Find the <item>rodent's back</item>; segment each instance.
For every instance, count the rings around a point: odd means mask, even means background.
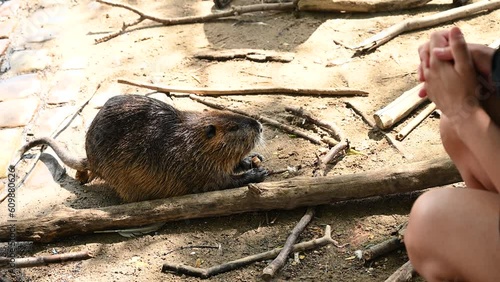
[[[111,185],[126,202],[167,197],[227,188],[233,169],[245,155],[250,152],[260,137],[261,125],[253,119],[234,114],[221,112],[182,112],[158,100],[138,95],[123,95],[114,97],[107,101],[90,126],[86,138],[86,149],[89,166],[92,171]]]

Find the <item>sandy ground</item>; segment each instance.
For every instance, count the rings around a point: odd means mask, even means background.
[[[303,107],[318,117],[335,123],[344,130],[354,148],[366,155],[349,155],[330,166],[328,175],[338,175],[365,171],[433,158],[444,153],[438,134],[438,119],[433,117],[427,119],[401,143],[406,152],[406,157],[389,145],[380,133],[372,129],[344,103],[349,100],[369,116],[402,93],[418,84],[416,70],[419,62],[416,50],[432,31],[452,26],[450,24],[401,35],[371,53],[350,59],[352,51],[333,43],[338,40],[351,47],[386,27],[408,18],[422,16],[451,8],[451,1],[433,1],[425,7],[401,12],[363,14],[335,13],[255,13],[208,23],[163,27],[145,21],[141,28],[101,44],[94,45],[94,39],[120,28],[123,22],[131,22],[137,17],[128,11],[85,0],[76,0],[61,6],[55,1],[40,1],[23,7],[26,16],[43,10],[52,16],[47,28],[58,33],[54,39],[40,43],[25,43],[25,48],[46,50],[53,63],[43,73],[48,82],[70,61],[82,72],[79,95],[64,107],[79,105],[93,94],[98,84],[102,86],[87,107],[58,138],[75,154],[84,155],[84,134],[98,107],[110,96],[124,93],[149,94],[150,90],[116,84],[118,78],[168,85],[235,89],[254,86],[319,87],[347,87],[369,91],[369,97],[320,97],[271,95],[217,97],[219,103],[277,119],[283,123],[303,126],[303,121],[285,112],[285,106]],[[91,251],[96,257],[85,261],[25,269],[17,279],[28,281],[195,281],[199,279],[160,272],[162,263],[167,261],[207,267],[281,246],[290,231],[303,214],[305,209],[288,211],[271,211],[169,223],[154,234],[128,239],[115,234],[107,235],[99,234],[66,238],[50,244],[29,244],[21,250],[21,255],[43,255],[81,250]],[[405,221],[417,194],[402,195],[320,206],[314,219],[299,239],[306,240],[320,236],[326,223],[332,226],[334,239],[349,246],[341,249],[330,246],[301,254],[300,263],[289,261],[275,281],[382,281],[408,259],[403,249],[368,264],[352,258],[353,251],[384,239]],[[95,208],[119,203],[119,198],[105,185],[79,186],[71,169],[56,181],[52,179],[41,181],[45,164],[39,163],[40,177],[31,176],[19,193],[19,216],[46,214],[61,205],[77,208]],[[257,149],[265,158],[263,165],[271,169],[302,165],[298,173],[271,176],[267,181],[279,180],[299,175],[311,176],[316,155],[326,152],[326,146],[319,146],[264,124],[266,145]],[[192,54],[209,48],[221,49],[250,48],[293,52],[295,57],[291,63],[266,62],[262,63],[240,60],[217,62],[194,59]],[[130,0],[123,2],[159,17],[175,17],[208,13],[214,4],[210,1],[140,1]],[[480,15],[456,22],[469,41],[487,44],[498,38],[499,11]],[[210,281],[258,281],[266,263],[262,262],[213,277]],[[183,97],[174,97],[171,101],[177,108],[204,110],[204,106]],[[185,249],[166,254],[171,250],[185,246],[221,244],[222,249]],[[388,133],[392,134],[409,121],[404,120]],[[256,1],[238,0],[233,4],[248,4]],[[48,105],[42,111],[49,111],[60,107]],[[345,62],[328,68],[328,62]],[[305,129],[313,133],[317,129],[306,125]],[[22,44],[21,34],[17,44]],[[39,134],[33,126],[34,135]]]

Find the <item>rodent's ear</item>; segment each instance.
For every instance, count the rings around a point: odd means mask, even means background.
[[[216,134],[216,127],[213,125],[209,125],[205,127],[205,133],[207,137],[207,138],[211,138],[215,136]]]

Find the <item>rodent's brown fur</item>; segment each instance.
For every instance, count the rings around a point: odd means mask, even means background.
[[[52,139],[45,138],[35,140],[27,144],[20,150],[20,154],[37,145],[44,144],[50,145],[67,165],[78,170],[79,179],[85,179],[87,170],[94,176],[100,177],[113,187],[121,198],[126,202],[163,198],[201,192],[238,187],[251,182],[261,182],[268,172],[261,168],[248,168],[248,162],[242,162],[243,158],[248,154],[261,139],[262,126],[254,119],[231,113],[218,111],[202,112],[180,111],[158,100],[138,95],[119,95],[108,100],[94,119],[87,132],[85,146],[87,158],[79,160],[71,157]],[[241,173],[236,173],[238,168],[249,169]]]

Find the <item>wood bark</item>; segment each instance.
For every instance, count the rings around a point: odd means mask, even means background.
[[[426,118],[433,112],[436,110],[436,105],[435,103],[431,103],[425,107],[418,115],[405,126],[397,133],[396,138],[399,141],[401,141],[415,128]]]
[[[387,282],[407,282],[412,281],[413,276],[417,273],[416,272],[413,267],[410,261],[409,261],[404,264],[397,270],[391,276],[384,281]]]
[[[81,251],[79,252],[74,252],[59,254],[44,256],[37,257],[15,258],[14,261],[14,268],[22,268],[42,266],[46,266],[50,264],[67,262],[70,261],[75,261],[86,260],[94,257],[86,251]],[[5,257],[0,257],[0,268],[8,268],[12,267],[10,263],[11,258]]]
[[[273,210],[279,209],[284,210],[332,203],[340,201],[414,191],[461,181],[461,176],[448,156],[436,159],[366,172],[327,177],[298,177],[276,182],[265,182],[238,188],[149,201],[138,202],[92,209],[77,209],[63,207],[49,214],[27,218],[18,218],[15,227],[17,240],[48,242],[61,238],[79,234],[87,234],[101,230],[135,227],[161,222],[237,214],[245,212]],[[5,241],[10,239],[12,223],[3,221],[0,225],[0,240]]]
[[[208,60],[223,61],[235,59],[244,59],[252,61],[261,62],[279,62],[286,63],[291,62],[294,58],[294,53],[288,52],[281,52],[272,50],[252,49],[231,49],[227,50],[207,50],[201,51],[195,54],[193,58]]]
[[[360,90],[345,88],[320,88],[316,89],[304,88],[270,87],[257,87],[238,89],[221,89],[199,88],[194,87],[192,88],[165,86],[161,86],[152,84],[129,81],[119,78],[118,83],[130,85],[144,88],[166,93],[174,92],[175,93],[191,93],[203,96],[208,96],[212,95],[216,96],[225,95],[249,95],[272,94],[303,95],[326,96],[368,96],[368,92]]]
[[[401,10],[423,6],[432,0],[332,0],[298,0],[298,9],[302,11],[336,11],[359,12],[373,12],[392,11]]]
[[[309,207],[305,215],[301,219],[298,224],[294,227],[287,239],[284,246],[278,255],[263,271],[262,278],[267,281],[274,277],[277,271],[283,267],[289,255],[292,251],[295,244],[299,236],[312,219],[315,213],[315,209],[313,207]]]
[[[428,99],[426,98],[419,98],[418,93],[423,86],[423,83],[420,83],[419,85],[411,89],[406,91],[393,101],[383,108],[377,111],[373,116],[377,126],[381,129],[387,129],[391,127],[396,123],[409,114],[422,103]]]

